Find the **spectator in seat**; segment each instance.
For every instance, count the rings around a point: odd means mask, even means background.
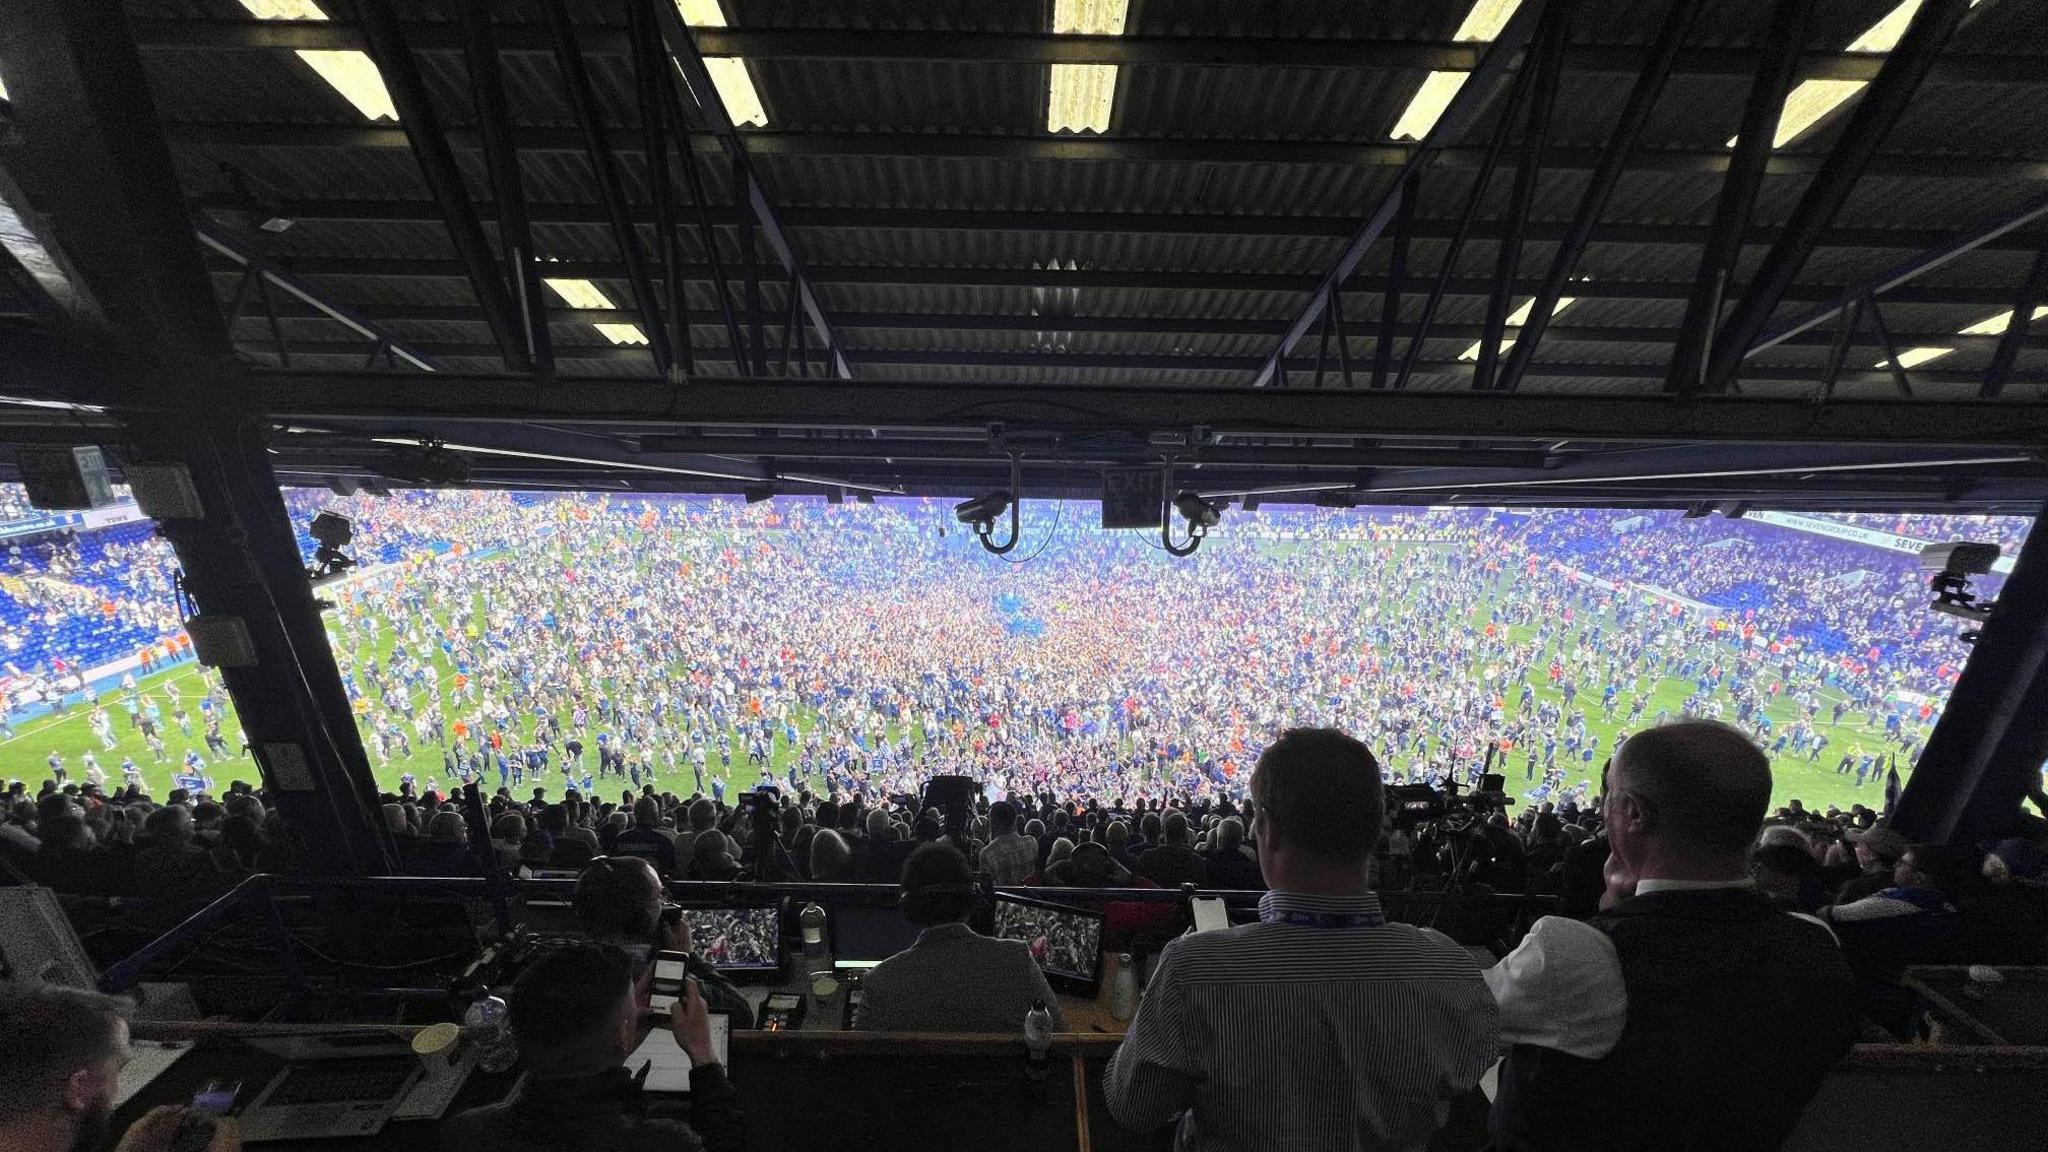
[[[1244,846],[1244,823],[1237,816],[1230,816],[1221,820],[1214,829],[1212,850],[1208,858],[1208,884],[1211,888],[1227,890],[1260,890],[1266,887],[1255,855]]]
[[[991,804],[989,816],[991,840],[979,855],[979,870],[999,886],[1019,885],[1036,870],[1037,846],[1034,840],[1017,832],[1018,811],[1015,805],[1005,799]]]
[[[812,880],[825,883],[850,882],[854,880],[852,850],[836,830],[821,829],[812,838],[808,863]]]
[[[1208,873],[1207,861],[1191,847],[1187,817],[1179,811],[1169,811],[1161,822],[1162,843],[1140,855],[1135,872],[1164,888],[1176,888],[1185,883],[1205,885]]]
[[[737,1099],[711,1044],[707,1005],[692,981],[667,1025],[692,1064],[688,1111],[644,1101],[623,1061],[640,1043],[641,999],[632,976],[633,964],[618,948],[592,943],[556,951],[537,960],[514,982],[509,1006],[511,1027],[528,1074],[503,1102],[463,1112],[441,1125],[440,1142],[458,1152],[738,1152],[747,1146]]]
[[[964,856],[951,844],[925,844],[912,853],[901,876],[899,906],[907,921],[924,929],[912,947],[881,962],[863,981],[864,998],[855,1020],[855,1028],[884,1031],[963,1032],[1021,1032],[1026,1014],[1040,1001],[1051,1011],[1055,1032],[1065,1027],[1062,1010],[1025,942],[982,937],[964,922],[975,907],[974,875]]]
[[[613,841],[611,850],[614,855],[629,855],[648,859],[661,874],[671,876],[677,873],[678,865],[674,836],[660,828],[661,814],[659,803],[653,796],[643,796],[634,804],[631,828],[618,834]]]
[[[1854,846],[1854,854],[1860,873],[1841,884],[1832,902],[1836,904],[1851,904],[1893,885],[1896,866],[1910,846],[1910,842],[1904,835],[1885,826],[1878,826],[1863,830],[1851,830],[1845,836]]]
[[[443,807],[429,820],[427,837],[416,844],[413,852],[404,865],[406,874],[418,876],[476,876],[481,872],[467,842],[467,828],[460,813]]]
[[[1504,1152],[1669,1148],[1737,1151],[1779,1148],[1826,1073],[1856,1037],[1857,1006],[1852,973],[1829,931],[1811,919],[1779,911],[1757,890],[1746,868],[1772,793],[1765,754],[1738,730],[1714,722],[1684,722],[1645,730],[1624,742],[1606,774],[1604,820],[1611,848],[1603,910],[1588,923],[1551,916],[1538,921],[1518,948],[1485,974],[1501,1009],[1502,1037],[1513,1046],[1501,1070],[1491,1116],[1493,1147]]]
[[[713,1010],[732,1014],[734,1028],[751,1028],[754,1017],[750,1005],[737,988],[708,962],[695,953],[686,915],[666,902],[662,881],[645,859],[633,857],[598,857],[581,871],[571,903],[581,928],[591,938],[618,948],[634,961],[636,985],[651,980],[653,954],[659,950],[685,953],[687,972],[698,982]]]
[[[1261,871],[1273,888],[1260,902],[1260,923],[1180,937],[1166,946],[1138,1015],[1108,1069],[1105,1089],[1109,1111],[1128,1128],[1151,1129],[1177,1119],[1179,1149],[1423,1149],[1446,1118],[1449,1100],[1472,1089],[1496,1055],[1496,1011],[1476,964],[1459,945],[1434,931],[1387,922],[1369,884],[1370,867],[1386,814],[1380,765],[1364,744],[1334,729],[1292,729],[1284,733],[1257,761],[1250,785]]]
[[[1864,995],[1864,1015],[1900,1039],[1909,1038],[1918,995],[1900,984],[1908,965],[1949,963],[1959,959],[1977,959],[1958,954],[1965,927],[1958,905],[1963,893],[1975,886],[1979,864],[1973,851],[1960,845],[1921,844],[1908,847],[1894,869],[1892,885],[1854,902],[1821,908],[1819,916],[1833,926]]]
[[[127,1000],[58,985],[22,984],[0,987],[0,1150],[11,1152],[86,1152],[106,1146],[121,1069],[130,1059],[127,1018],[132,1006]],[[187,1110],[179,1105],[154,1108],[131,1125],[118,1144],[118,1152],[182,1152],[203,1148],[207,1152],[234,1152],[242,1146],[233,1119],[221,1119],[209,1140],[196,1145],[176,1141]]]

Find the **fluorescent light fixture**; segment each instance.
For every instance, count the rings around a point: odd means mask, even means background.
[[[2002,335],[2010,325],[2014,311],[2006,310],[1991,318],[1961,329],[1958,334],[1976,336],[1993,336]],[[2048,306],[2041,306],[2034,309],[2031,315],[2031,321],[2037,321],[2048,317]]]
[[[1899,366],[1903,369],[1910,369],[1952,353],[1954,348],[1922,346],[1910,348],[1898,355]],[[1881,360],[1874,367],[1881,369],[1891,367],[1890,360]]]
[[[772,476],[737,472],[725,472],[691,469],[624,460],[613,460],[427,440],[415,437],[371,437],[371,442],[388,445],[427,448],[437,445],[448,450],[477,455],[546,461],[643,472],[758,482],[772,480],[829,485],[843,488],[900,495],[900,488],[798,474],[779,473]]]
[[[1803,81],[1787,94],[1773,138],[1773,148],[1781,148],[1807,131],[1830,113],[1856,96],[1868,85],[1866,81],[1813,78]],[[1849,44],[1844,51],[1855,53],[1886,54],[1895,48],[1924,0],[1903,0],[1898,5]],[[1737,140],[1731,137],[1727,145],[1732,148]],[[1972,8],[1981,0],[1971,0]]]
[[[1504,353],[1513,347],[1515,341],[1512,332],[1527,323],[1535,302],[1533,297],[1526,301],[1507,318],[1500,351]],[[1460,361],[1476,361],[1479,357],[1483,342],[1476,341],[1458,356]],[[1554,318],[1576,301],[1574,297],[1560,297],[1550,316]]]
[[[615,345],[649,345],[649,339],[637,325],[629,323],[598,323],[593,326]]]
[[[746,125],[765,127],[769,121],[766,112],[743,57],[706,57],[705,65],[729,118],[735,126]],[[718,0],[676,0],[677,8],[685,23],[692,27],[727,27],[728,22]]]
[[[1095,64],[1054,64],[1050,73],[1047,125],[1048,132],[1107,132],[1113,111],[1119,66]],[[1122,35],[1126,23],[1128,0],[1055,0],[1051,31],[1057,35]]]
[[[614,303],[589,280],[576,278],[543,278],[544,284],[558,295],[568,307],[581,310],[610,310],[615,308]]]
[[[354,50],[298,50],[296,55],[368,119],[397,121],[399,117],[377,70],[366,53]],[[240,0],[242,6],[258,19],[273,21],[327,21],[330,17],[312,0]]]
[[[579,278],[551,278],[543,278],[544,284],[558,295],[568,307],[581,310],[615,310],[616,306],[608,296],[591,281]],[[592,326],[615,345],[647,345],[650,340],[637,324],[618,322],[599,322]]]
[[[1469,73],[1462,71],[1432,71],[1417,90],[1392,131],[1392,138],[1420,140],[1428,133],[1461,89]],[[1454,36],[1453,40],[1468,42],[1490,42],[1496,38],[1520,5],[1520,0],[1475,0]]]

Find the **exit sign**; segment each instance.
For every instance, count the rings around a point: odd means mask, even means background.
[[[1101,527],[1105,529],[1157,529],[1163,525],[1164,489],[1164,471],[1156,466],[1111,469],[1105,472],[1101,503]]]

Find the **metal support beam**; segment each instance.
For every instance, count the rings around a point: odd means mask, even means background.
[[[441,211],[449,239],[465,270],[472,291],[491,328],[508,371],[532,371],[526,333],[492,255],[467,188],[445,136],[439,116],[387,0],[356,0],[356,11],[370,55],[391,96],[423,178]]]
[[[1510,296],[1520,259],[1526,227],[1549,136],[1550,120],[1560,79],[1563,50],[1569,37],[1577,0],[1552,0],[1539,27],[1533,64],[1534,74],[1509,201],[1503,238],[1496,252],[1495,287],[1490,296],[1472,384],[1475,390],[1493,390],[1498,357],[1511,307]],[[1511,126],[1504,121],[1500,131],[1507,132]]]
[[[1690,393],[1699,390],[1733,271],[1751,227],[1754,207],[1774,140],[1776,124],[1797,69],[1814,0],[1775,0],[1772,18],[1741,119],[1735,149],[1717,199],[1714,216],[1681,326],[1665,387],[1670,392]]]
[[[2025,343],[2036,306],[2048,293],[2048,244],[2036,254],[2025,285],[2014,297],[2014,307],[2006,330],[2001,334],[1980,390],[1980,396],[1987,399],[1999,398],[2010,379],[2019,351]]]
[[[382,819],[378,792],[324,628],[259,423],[191,409],[120,412],[140,459],[186,465],[206,515],[200,519],[165,519],[158,528],[175,548],[187,589],[205,617],[239,617],[247,627],[258,663],[221,671],[257,761],[265,789],[282,814],[297,866],[312,872],[389,875],[397,859]]]
[[[352,309],[334,302],[297,276],[278,268],[267,260],[205,223],[193,223],[193,232],[204,247],[247,269],[254,269],[267,281],[365,338],[388,349],[390,354],[426,371],[437,371],[438,367],[431,358],[407,342],[401,342],[379,326]]]
[[[748,157],[749,144],[732,123],[713,84],[703,55],[675,5],[667,0],[641,0],[651,5],[664,42],[708,127],[731,158],[735,175],[735,195],[743,197],[769,246],[785,270],[826,356],[827,374],[849,380],[853,369],[841,351],[843,346],[803,270],[803,266]],[[765,358],[757,335],[753,342],[757,370],[765,374]]]
[[[1524,324],[1520,329],[1494,387],[1502,391],[1514,391],[1531,363],[1569,279],[1588,246],[1607,203],[1663,89],[1681,45],[1695,21],[1705,0],[1672,0],[1649,63],[1637,79],[1611,133],[1601,159],[1583,193],[1566,234],[1553,257]]]
[[[710,277],[710,287],[722,315],[737,373],[746,374],[745,344],[734,308],[729,283],[712,218],[712,212],[694,150],[685,146],[678,149],[678,158],[698,221],[698,231]],[[665,125],[673,126],[679,134],[685,122],[681,97],[676,83],[668,82],[664,73],[664,82],[659,86]],[[678,248],[676,260],[666,271],[673,292],[686,293],[685,271],[680,264],[681,253]],[[749,218],[745,212],[735,212],[732,219],[743,222]]]
[[[1135,163],[1263,166],[1289,164],[1407,169],[1417,156],[1419,145],[1363,142],[1349,139],[1279,139],[1199,136],[1170,138],[987,133],[755,130],[744,135],[753,158],[900,158],[972,162]],[[308,122],[233,122],[177,122],[166,127],[172,141],[211,148],[396,149],[407,147],[402,127]],[[1877,157],[1868,165],[1869,174],[1928,180],[1974,179],[2019,182],[2048,180],[2048,159],[1981,153],[1898,152]],[[1654,149],[1636,156],[1631,173],[1717,176],[1729,168],[1728,149],[1716,145]],[[574,128],[526,127],[518,134],[521,151],[571,153],[584,151],[584,143]],[[1824,168],[1828,154],[1787,150],[1773,153],[1765,174],[1776,177],[1810,177]],[[1546,152],[1546,166],[1559,171],[1590,171],[1599,163],[1599,148],[1560,145]],[[1469,169],[1478,165],[1483,149],[1456,145],[1432,151],[1434,165]],[[604,135],[617,154],[637,154],[642,146],[636,125],[620,125]],[[691,132],[688,146],[707,155],[724,151],[715,135]],[[454,128],[448,138],[458,150],[478,147],[475,132]]]
[[[699,46],[707,55],[789,60],[1034,65],[1070,64],[1175,65],[1215,68],[1290,68],[1403,72],[1473,70],[1483,57],[1484,45],[1471,42],[1295,36],[1071,35],[1036,32],[979,32],[826,27],[698,29]],[[361,36],[349,25],[330,22],[279,22],[234,18],[136,21],[136,40],[147,50],[335,50],[361,47]],[[1930,80],[1945,85],[2043,83],[2037,57],[2021,53],[1975,54],[1940,62]],[[1574,44],[1565,64],[1571,74],[1641,72],[1649,52],[1642,45]],[[1752,74],[1755,46],[1689,48],[1678,60],[1677,73],[1743,79]],[[1868,53],[1819,50],[1800,55],[1799,74],[1821,79],[1870,81],[1882,63]],[[453,51],[461,48],[461,30],[441,22],[421,22],[408,28],[417,51]],[[548,54],[547,29],[526,23],[504,28],[505,52]],[[627,56],[627,37],[616,27],[588,29],[584,37],[587,52]]]
[[[1892,337],[1877,301],[1873,298],[1865,302],[1864,312],[1870,320],[1872,327],[1885,351],[1884,366],[1891,376],[1898,392],[1905,397],[1912,398],[1913,390],[1905,369],[1899,358],[1900,352],[1898,344]]]
[[[534,372],[543,379],[552,378],[554,366],[546,300],[540,278],[509,109],[502,76],[497,34],[490,0],[463,0],[462,12],[466,60],[482,141],[485,164],[489,171],[502,255],[515,308],[521,320],[527,354]]]
[[[1968,0],[1928,0],[1919,9],[1874,82],[1864,92],[1825,167],[1810,184],[1788,221],[1784,235],[1773,245],[1748,288],[1720,330],[1707,375],[1707,391],[1725,391],[1735,382],[1745,358],[1756,344],[1788,288],[1816,246],[1819,234],[1830,224],[1859,181],[1968,8]]]
[[[1325,216],[1190,213],[1186,212],[1043,211],[962,208],[816,207],[782,209],[779,216],[793,232],[820,229],[1048,233],[1067,235],[1249,237],[1278,240],[1345,239],[1356,230],[1354,219]],[[441,218],[430,200],[296,198],[278,201],[280,214],[311,226],[360,222],[435,223]],[[1701,247],[1710,241],[1709,227],[1658,221],[1605,220],[1594,230],[1593,244]],[[1950,242],[1952,234],[1933,229],[1836,227],[1824,231],[1819,242],[1822,247],[1918,252]],[[534,225],[605,226],[608,221],[602,203],[569,202],[527,206]],[[1986,251],[2034,253],[2039,238],[2020,230],[1988,238],[1981,246]],[[1458,219],[1418,217],[1411,224],[1413,240],[1449,240]],[[1557,243],[1563,239],[1569,222],[1531,221],[1524,237],[1530,243]],[[1750,227],[1739,234],[1742,245],[1765,247],[1781,234],[1776,227]],[[716,206],[709,213],[714,228],[736,228],[745,212],[728,206]],[[1468,229],[1471,240],[1498,240],[1500,225],[1481,221]],[[634,204],[634,222],[651,226],[656,218],[653,204]],[[478,214],[487,221],[495,217],[495,205],[479,204]],[[199,206],[232,206],[231,202],[199,198]]]
[[[1408,263],[1420,193],[1421,172],[1417,171],[1409,174],[1402,192],[1402,205],[1395,221],[1386,288],[1383,292],[1380,325],[1374,341],[1374,355],[1371,387],[1376,390],[1388,387],[1395,335],[1399,322],[1402,295],[1399,287],[1408,274]]]
[[[584,149],[596,177],[620,254],[655,364],[660,372],[667,374],[674,363],[666,326],[652,283],[638,235],[632,224],[630,212],[607,130],[600,121],[599,107],[565,0],[546,0],[543,6],[555,39],[555,56],[565,92],[584,140]]]
[[[256,279],[256,288],[265,312],[272,341],[282,368],[289,369],[291,365],[289,349],[267,280],[259,275]]]
[[[740,260],[745,273],[744,286],[748,327],[748,346],[752,353],[748,372],[758,376],[767,374],[763,326],[760,269],[756,245],[756,230],[753,221],[743,221],[740,231]],[[734,153],[732,179],[734,188],[751,193],[751,172],[738,153]],[[801,294],[792,290],[792,298]],[[792,280],[793,287],[800,282]]]
[[[525,378],[487,375],[415,377],[356,372],[284,373],[247,370],[242,385],[220,395],[221,403],[280,420],[351,418],[395,422],[414,417],[480,420],[544,419],[558,422],[805,428],[931,428],[985,432],[989,421],[1054,429],[1119,425],[1168,431],[1203,425],[1225,435],[1621,441],[1635,444],[1686,441],[1834,444],[1954,445],[2040,452],[2048,447],[2048,403],[1967,401],[1841,400],[1819,405],[1805,398],[1697,397],[1688,403],[1660,395],[1571,395],[1222,388],[1175,384],[1077,387],[1060,385],[866,382],[857,390],[831,380],[706,378],[678,386],[644,376],[583,378],[541,388]],[[26,395],[87,401],[120,390],[134,375],[133,363],[24,339],[0,346],[0,366],[24,381]]]
[[[158,356],[227,359],[231,354],[229,336],[190,230],[192,226],[124,7],[118,0],[12,0],[0,25],[0,71],[9,89],[8,115],[20,137],[21,164],[8,173],[41,203],[48,232],[40,237],[74,274],[71,286],[91,307],[76,310],[121,340]]]
[[[1298,315],[1289,324],[1268,360],[1250,382],[1257,388],[1278,383],[1283,360],[1316,323],[1332,292],[1340,290],[1356,271],[1364,255],[1399,211],[1409,174],[1450,141],[1460,138],[1506,80],[1509,66],[1531,36],[1548,5],[1542,0],[1529,0],[1518,8],[1423,139],[1409,152],[1401,174],[1384,191],[1378,203],[1344,247],[1331,271],[1323,277]]]
[[[1515,77],[1504,109],[1450,238],[1449,246],[1430,285],[1414,334],[1410,338],[1399,374],[1392,383],[1397,392],[1406,388],[1419,361],[1424,343],[1431,331],[1435,316],[1447,292],[1465,243],[1471,231],[1514,124],[1519,118],[1535,77],[1535,68],[1525,68]],[[1488,283],[1482,294],[1490,298],[1499,288],[1498,283]],[[1398,292],[1401,286],[1390,279],[1388,291]]]
[[[2042,763],[2048,759],[2048,533],[2037,529],[2021,552],[1949,697],[1892,815],[1891,826],[1915,841],[1970,842],[2002,831],[2014,821],[2028,792],[2039,788]],[[2042,508],[2036,524],[2048,522],[2048,507]],[[1958,659],[1967,650],[1957,641]]]
[[[697,369],[692,336],[687,320],[687,284],[678,273],[685,263],[678,243],[668,153],[668,131],[672,125],[677,132],[684,130],[679,116],[671,126],[668,107],[673,86],[667,75],[668,67],[652,17],[644,4],[628,4],[629,35],[634,49],[633,61],[650,197],[654,203],[656,263],[666,300],[669,336],[686,375],[696,375]]]

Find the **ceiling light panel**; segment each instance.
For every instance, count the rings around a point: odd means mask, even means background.
[[[766,127],[769,118],[743,57],[705,57],[705,65],[729,119],[736,126]],[[728,22],[718,0],[676,0],[677,8],[685,23],[692,27],[727,28]]]
[[[398,114],[376,68],[365,52],[351,50],[298,50],[296,55],[368,119],[398,121]],[[330,17],[312,0],[240,0],[241,5],[258,19],[274,21],[326,21]]]
[[[1055,64],[1050,67],[1047,124],[1048,132],[1107,132],[1112,118],[1119,66],[1095,64]],[[1052,31],[1059,35],[1122,35],[1126,24],[1128,0],[1055,0]]]
[[[1461,89],[1469,73],[1462,71],[1432,71],[1421,84],[1392,130],[1392,138],[1420,140],[1428,133]],[[1453,37],[1458,42],[1490,42],[1498,36],[1520,5],[1521,0],[1475,0]]]

